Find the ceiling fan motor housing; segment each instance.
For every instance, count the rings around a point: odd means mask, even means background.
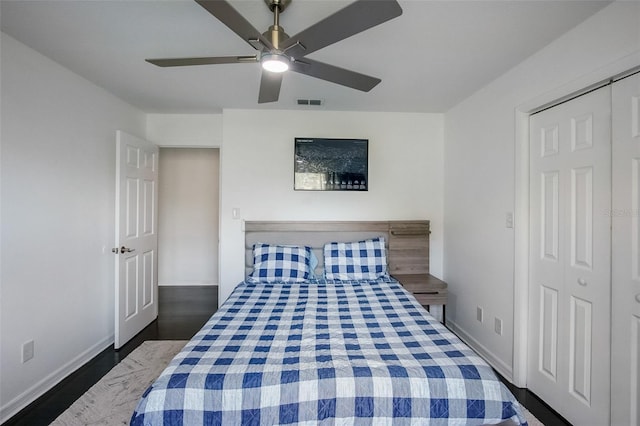
[[[279,14],[284,11],[287,6],[291,3],[291,0],[264,0],[268,7],[273,13],[273,25],[265,32],[262,35],[270,41],[275,49],[275,53],[282,53],[279,47],[281,42],[290,37],[284,32],[284,29],[279,24]]]
[[[280,43],[289,38],[289,36],[285,33],[283,28],[278,25],[271,25],[269,29],[262,34],[264,36],[271,41],[272,44],[275,48],[278,53],[283,52],[279,49]]]

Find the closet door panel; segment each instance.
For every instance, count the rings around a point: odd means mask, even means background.
[[[565,210],[566,206],[562,200],[566,177],[566,173],[562,168],[565,154],[561,146],[561,135],[568,129],[554,115],[541,114],[532,117],[530,139],[531,175],[530,200],[531,205],[530,224],[531,240],[530,255],[531,270],[529,295],[530,301],[530,341],[528,379],[528,386],[546,401],[556,401],[562,399],[562,388],[557,385],[563,381],[562,374],[566,369],[562,369],[562,362],[566,360],[567,354],[562,352],[561,344],[563,340],[561,325],[567,320],[566,310],[562,310],[562,277],[564,273],[564,262],[566,241],[561,236],[561,232],[566,226]]]
[[[530,274],[531,328],[529,333],[531,349],[528,376],[528,387],[574,424],[608,424],[610,408],[610,288],[610,217],[604,214],[611,204],[611,128],[610,89],[606,87],[534,115],[530,119],[530,196],[531,241]]]
[[[569,239],[568,250],[568,260],[564,264],[564,308],[570,312],[568,326],[568,387],[570,396],[566,401],[566,417],[574,424],[592,424],[605,425],[610,423],[610,364],[611,308],[611,220],[603,211],[611,207],[611,88],[605,87],[589,94],[584,95],[566,104],[570,127],[569,146],[570,151],[566,165],[569,169],[567,201],[570,205],[568,215],[568,228],[563,235]]]
[[[636,74],[613,84],[612,100],[613,176],[612,208],[609,213],[612,219],[612,246],[613,262],[612,278],[613,282],[612,295],[613,310],[612,315],[612,424],[621,425],[640,425],[640,319],[640,75]]]

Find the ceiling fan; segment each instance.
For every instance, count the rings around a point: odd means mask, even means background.
[[[266,32],[261,33],[256,29],[225,0],[194,0],[200,5],[257,50],[259,54],[248,56],[199,57],[184,58],[146,59],[149,63],[162,67],[239,63],[253,63],[260,62],[263,68],[258,99],[258,103],[274,102],[278,100],[284,71],[289,70],[367,92],[380,83],[381,79],[348,70],[307,58],[306,55],[401,15],[402,9],[396,0],[357,0],[344,8],[290,38],[279,24],[279,16],[287,7],[292,0],[264,0],[273,15],[273,24]]]

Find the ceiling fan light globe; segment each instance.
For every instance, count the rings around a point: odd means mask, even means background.
[[[286,72],[289,68],[289,59],[283,55],[275,54],[266,54],[262,56],[261,63],[263,69],[270,72],[279,73]]]

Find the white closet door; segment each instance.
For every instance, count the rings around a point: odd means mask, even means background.
[[[611,190],[610,90],[608,86],[532,116],[530,122],[530,225],[530,314],[528,387],[572,423],[578,425],[609,425],[610,401],[610,304],[611,296],[610,273],[610,218],[606,213],[611,205]]]
[[[612,425],[640,425],[640,309],[640,75],[636,74],[614,84],[612,97],[613,119],[613,203],[611,212],[612,220],[613,283],[612,296],[613,309],[612,318]]]

